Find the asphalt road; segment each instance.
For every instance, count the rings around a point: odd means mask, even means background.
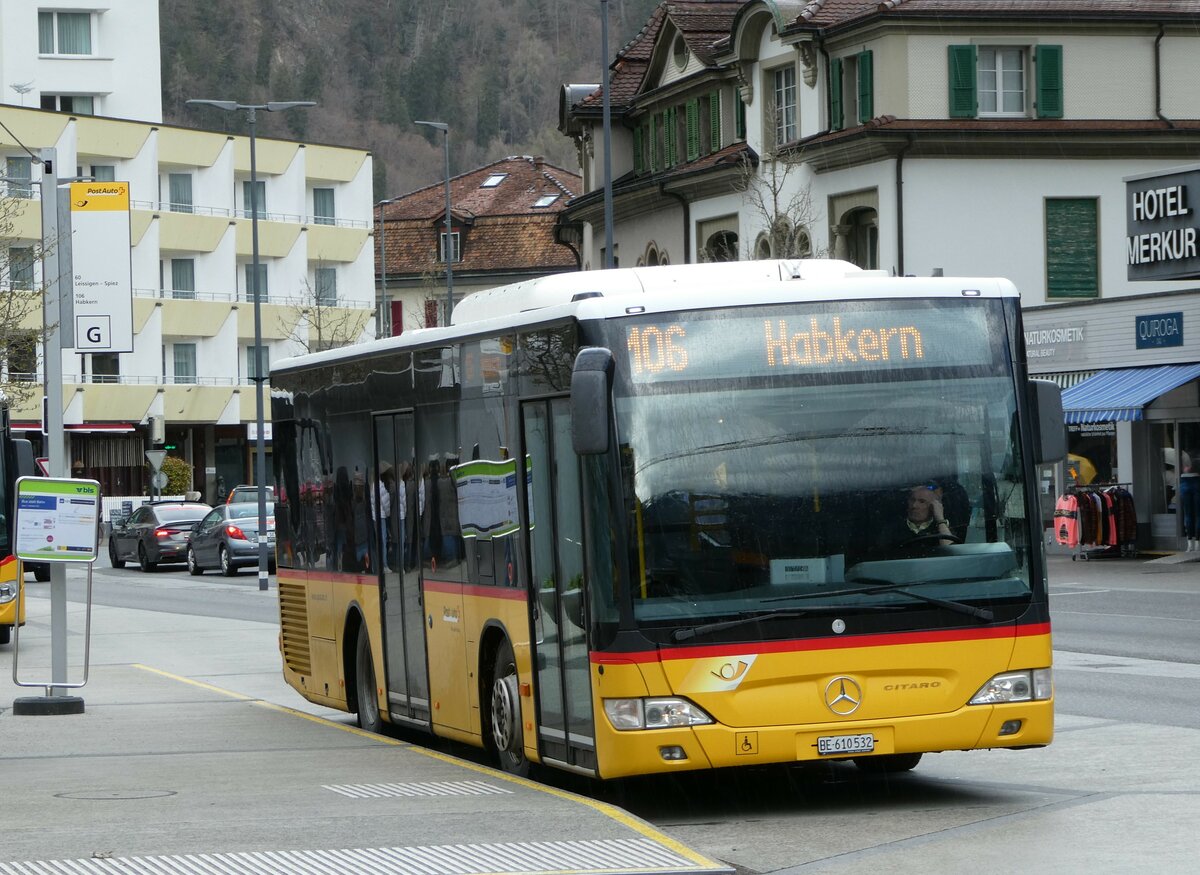
[[[1200,700],[1200,562],[1175,565],[1126,560],[1081,563],[1054,556],[1050,576],[1055,645],[1057,735],[1054,744],[1042,750],[950,753],[927,756],[913,773],[887,777],[866,775],[843,763],[689,775],[598,784],[561,773],[539,773],[540,780],[620,805],[701,853],[736,867],[739,873],[858,872],[1022,871],[1191,872],[1200,853],[1200,834],[1181,825],[1200,820],[1200,762],[1182,753],[1200,749],[1195,701]],[[149,573],[96,567],[95,602],[155,611],[276,622],[274,590],[258,592],[256,575],[190,577],[182,567]],[[478,761],[477,751],[439,742],[436,747]],[[68,584],[73,598],[83,593],[77,569]],[[46,584],[29,584],[30,598],[45,597]]]

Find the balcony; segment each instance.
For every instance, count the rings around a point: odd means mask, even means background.
[[[252,211],[232,208],[138,200],[132,200],[131,205],[132,209],[195,215],[223,218],[235,218],[250,219]],[[302,214],[260,211],[258,217],[260,221],[327,226],[356,229],[368,229],[371,225],[370,221],[335,217],[320,217]]]

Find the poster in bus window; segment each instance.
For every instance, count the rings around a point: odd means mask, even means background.
[[[473,460],[451,468],[456,485],[460,526],[463,538],[495,538],[512,534],[518,527],[516,459],[498,461]],[[526,458],[526,478],[531,477],[532,459]]]

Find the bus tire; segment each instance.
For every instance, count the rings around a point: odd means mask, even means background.
[[[922,758],[922,753],[905,753],[865,757],[856,757],[853,761],[860,770],[871,773],[897,773],[910,771],[916,767]]]
[[[0,627],[0,645],[9,643],[11,634],[11,626],[5,625]]]
[[[37,564],[34,569],[34,577],[36,582],[49,582],[51,578],[51,572],[49,564]]]
[[[375,675],[368,633],[365,626],[359,626],[355,655],[355,683],[358,724],[363,730],[381,735],[385,729],[379,709]]]
[[[513,650],[508,640],[504,639],[498,647],[493,664],[490,716],[491,740],[501,767],[506,772],[520,776],[527,776],[531,766],[524,752],[518,677]]]

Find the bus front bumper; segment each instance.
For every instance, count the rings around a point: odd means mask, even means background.
[[[783,764],[879,755],[980,749],[1042,747],[1053,739],[1053,699],[997,705],[966,706],[954,712],[883,720],[783,726],[737,727],[710,725],[673,729],[616,732],[601,713],[596,721],[600,777],[607,778],[698,769]],[[870,754],[818,754],[819,737],[868,735],[874,740]]]

